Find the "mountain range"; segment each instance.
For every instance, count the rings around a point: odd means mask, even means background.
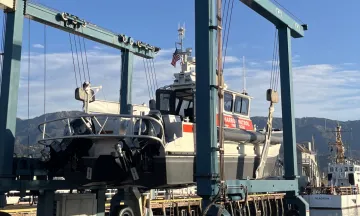
[[[338,124],[342,126],[342,137],[343,141],[347,147],[346,155],[360,160],[360,146],[356,144],[360,142],[360,120],[352,121],[339,121],[321,118],[311,117],[305,117],[303,118],[296,118],[295,122],[296,130],[296,138],[298,143],[304,143],[314,141],[315,150],[318,154],[318,158],[320,166],[323,171],[327,163],[327,158],[329,154],[329,149],[328,142],[335,142],[335,129]],[[81,113],[77,111],[64,111],[62,112],[50,113],[27,120],[17,119],[16,135],[15,152],[17,155],[38,154],[43,147],[37,143],[37,140],[41,138],[42,134],[37,127],[45,120],[51,120],[72,115],[77,115]],[[64,130],[64,124],[60,122],[59,123],[48,125],[45,132],[50,135],[62,134]],[[258,129],[265,128],[267,117],[253,117],[252,119],[254,124]],[[282,129],[282,118],[274,118],[272,127]]]

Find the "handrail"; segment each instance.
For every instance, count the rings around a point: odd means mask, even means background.
[[[304,188],[305,190],[303,191],[307,194],[323,194],[342,195],[350,195],[359,194],[359,189],[358,185],[354,185],[356,186],[332,186],[316,187],[308,186]]]
[[[45,138],[38,141],[39,144],[43,145],[47,145],[46,142],[47,141],[60,139],[79,138],[130,138],[128,137],[135,138],[141,138],[152,139],[157,141],[163,144],[163,140],[159,138],[154,136],[144,135],[125,135],[99,134],[88,134],[84,135],[78,135],[62,136],[49,138]]]
[[[155,140],[159,142],[164,146],[165,140],[163,124],[158,120],[152,117],[148,116],[136,115],[120,114],[80,114],[82,115],[77,115],[62,117],[56,119],[45,121],[38,125],[38,130],[43,134],[42,139],[38,140],[38,144],[47,145],[46,142],[52,140],[62,139],[75,138],[122,138],[143,138]],[[112,134],[99,134],[104,128],[108,118],[112,117],[117,118],[121,121],[123,119],[130,120],[132,123],[130,127],[135,127],[134,119],[139,119],[142,123],[142,119],[146,119],[155,122],[160,126],[160,131],[163,137],[159,138],[155,136],[145,135],[123,134],[125,135],[119,134],[116,135]],[[84,118],[90,118],[94,118],[96,123],[100,126],[100,131],[97,135],[97,133],[82,135],[57,136],[53,137],[46,133],[46,125],[50,123],[64,121],[70,128],[69,123],[71,119],[81,119],[85,122]],[[96,117],[106,117],[106,119],[102,126]],[[141,123],[140,125],[141,128]],[[71,128],[70,131],[71,133]]]

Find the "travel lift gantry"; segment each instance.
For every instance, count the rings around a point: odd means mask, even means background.
[[[85,21],[73,15],[52,10],[41,5],[22,0],[0,0],[0,6],[7,15],[1,88],[0,107],[0,195],[7,191],[14,190],[20,191],[22,195],[25,195],[25,190],[39,191],[38,200],[37,215],[53,215],[54,191],[64,189],[75,188],[79,187],[65,180],[49,180],[45,178],[46,174],[42,168],[36,166],[39,165],[36,159],[26,158],[13,158],[15,138],[17,106],[20,71],[21,55],[24,17],[44,24],[97,42],[112,47],[121,51],[122,67],[120,97],[120,110],[121,114],[127,114],[128,110],[128,104],[131,104],[131,96],[133,65],[133,61],[134,55],[149,59],[154,57],[160,48],[133,39],[125,35],[119,35],[96,26]],[[104,215],[105,209],[105,188],[93,188],[89,187],[86,189],[95,189],[97,196],[97,215]],[[5,200],[1,200],[0,207],[4,205]],[[38,180],[32,180],[35,175]]]
[[[216,59],[215,55],[216,49],[215,39],[217,29],[216,16],[216,0],[195,0],[195,45],[197,66],[196,79],[196,147],[197,151],[196,156],[196,172],[197,194],[203,198],[203,208],[213,204],[220,188],[219,177],[219,168],[216,121],[216,101],[217,96],[216,73]],[[299,38],[304,36],[304,31],[307,30],[307,25],[300,25],[269,0],[241,0],[241,2],[274,24],[278,30],[280,67],[281,92],[283,131],[284,159],[285,172],[284,180],[227,180],[225,190],[227,197],[231,200],[237,200],[245,197],[247,193],[276,192],[286,192],[286,199],[288,204],[296,205],[298,209],[287,212],[291,215],[309,215],[309,207],[305,200],[299,195],[297,162],[296,153],[296,143],[293,95],[291,53],[291,37]],[[217,215],[218,210],[223,207],[219,205],[212,205],[208,213],[210,215]],[[230,215],[225,209],[221,215]]]

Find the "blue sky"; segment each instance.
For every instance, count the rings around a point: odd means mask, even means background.
[[[344,120],[353,120],[358,118],[360,101],[358,86],[360,80],[358,59],[360,59],[359,25],[359,15],[360,1],[348,0],[346,5],[335,1],[311,0],[293,1],[278,0],[278,2],[308,25],[309,29],[303,38],[292,40],[292,47],[296,117],[313,116]],[[61,1],[37,0],[37,2],[60,11],[69,12],[97,25],[116,32],[125,34],[160,47],[164,50],[156,59],[156,70],[160,84],[170,84],[173,74],[178,69],[170,66],[171,56],[177,36],[178,23],[186,23],[186,36],[185,43],[187,47],[194,47],[194,0],[177,1],[161,0],[155,1],[135,0],[129,1],[107,0],[102,2],[79,0],[74,1],[66,0]],[[238,1],[235,1],[227,54],[230,60],[225,67],[225,74],[228,85],[235,90],[241,90],[241,57],[246,56],[247,80],[247,88],[254,97],[252,115],[266,115],[268,104],[265,100],[265,92],[268,87],[273,49],[275,26]],[[48,95],[46,99],[47,111],[81,109],[81,105],[72,98],[75,86],[68,34],[47,26]],[[91,75],[96,85],[103,85],[106,99],[118,100],[120,57],[117,50],[88,41],[86,43],[89,58]],[[42,75],[44,35],[43,25],[31,21],[31,50],[31,117],[42,114]],[[24,29],[23,48],[22,77],[20,89],[18,115],[25,119],[27,115],[27,85],[28,22],[26,18]],[[134,103],[148,102],[146,85],[134,85]],[[145,81],[142,61],[136,60],[134,78],[137,82]],[[276,115],[281,116],[280,103],[276,108]]]

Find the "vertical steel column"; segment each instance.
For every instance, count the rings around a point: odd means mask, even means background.
[[[17,104],[18,98],[18,93],[20,74],[21,51],[22,45],[23,23],[24,18],[23,13],[23,0],[16,0],[16,12],[7,12],[6,31],[4,49],[5,56],[4,54],[2,77],[0,101],[0,174],[0,178],[9,178],[12,174],[12,164],[14,148],[16,127]]]
[[[120,113],[123,114],[129,114],[128,111],[128,107],[132,102],[131,93],[132,95],[131,89],[132,91],[132,82],[133,66],[133,62],[134,54],[128,50],[122,50],[121,53],[121,62],[122,66],[121,77],[120,98]]]
[[[284,158],[284,169],[285,171],[284,178],[288,180],[292,180],[297,178],[298,174],[298,170],[296,148],[295,114],[294,112],[293,95],[292,63],[291,54],[291,35],[290,29],[286,26],[278,28],[279,38],[279,50],[280,70],[281,96],[282,110],[283,132]],[[299,190],[293,191],[287,191],[286,196],[286,200],[288,204],[293,204],[297,205],[299,209],[299,213],[302,215],[309,215],[309,205],[299,194]]]
[[[293,93],[292,67],[291,52],[291,39],[290,30],[287,26],[278,28],[279,36],[279,49],[280,69],[281,91],[282,114],[283,128],[283,134],[284,156],[285,179],[295,179],[298,174],[297,162],[296,145],[295,120],[294,114]]]
[[[37,216],[42,216],[55,215],[55,208],[54,204],[55,200],[55,195],[54,191],[43,191],[42,193],[41,191],[38,197],[37,212]]]
[[[106,190],[104,189],[100,189],[95,191],[96,195],[97,203],[97,212],[96,216],[104,216],[105,214],[105,206],[106,198],[105,194]]]
[[[216,68],[214,51],[216,50],[215,37],[216,31],[215,4],[215,0],[195,0],[195,45],[197,66],[196,79],[196,134],[196,170],[197,192],[203,199],[203,204],[204,208],[208,205],[209,199],[217,193],[218,189],[217,181],[219,168],[217,152],[216,111],[216,104],[217,92],[215,79],[216,75],[215,66]]]

